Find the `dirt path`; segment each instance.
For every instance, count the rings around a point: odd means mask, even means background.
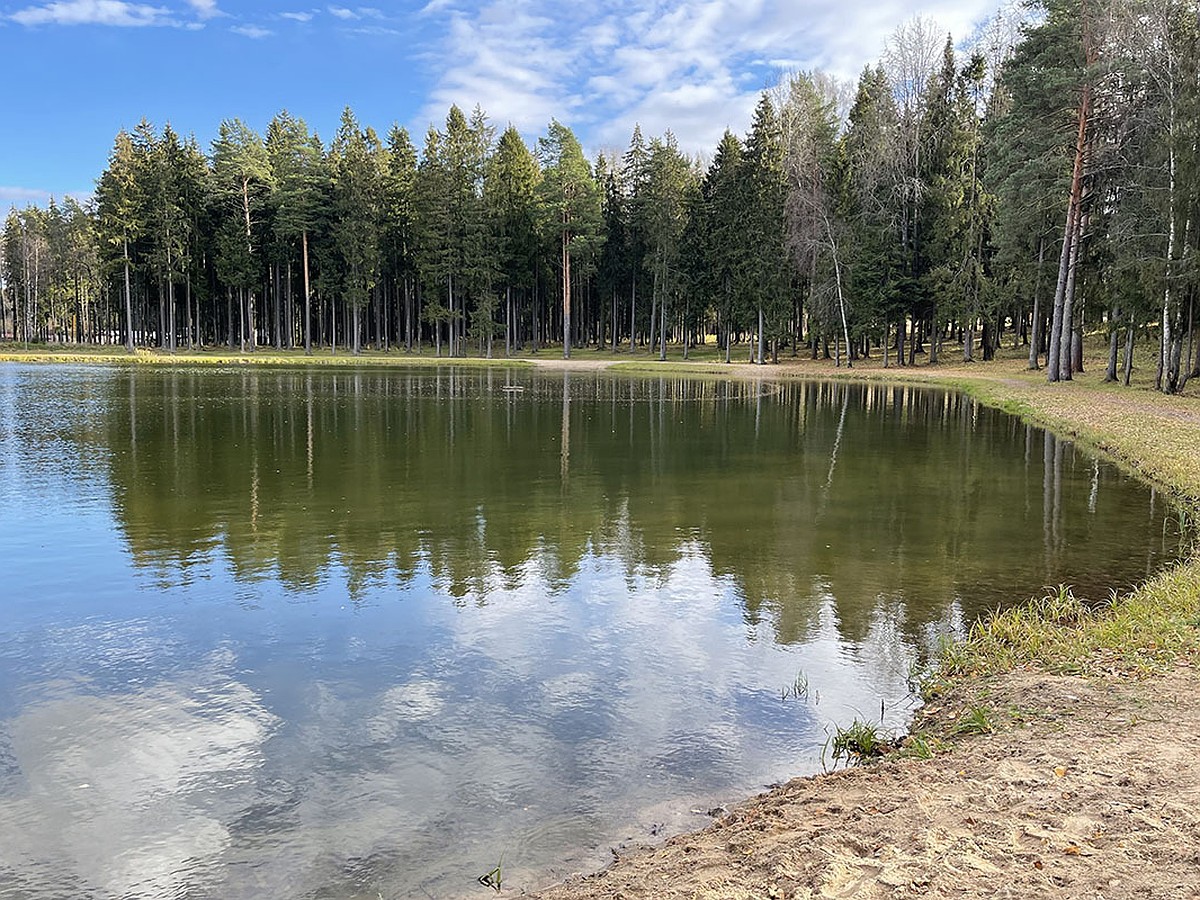
[[[1005,704],[991,713],[996,732],[957,739],[951,749],[928,760],[907,759],[795,781],[745,803],[704,831],[674,838],[659,848],[634,851],[597,875],[576,878],[535,895],[543,900],[604,900],[652,898],[799,900],[803,898],[1146,898],[1156,900],[1200,900],[1200,763],[1195,740],[1200,733],[1200,672],[1182,667],[1169,676],[1142,681],[1081,678],[1019,673],[985,682],[962,682],[948,700],[926,711],[923,724],[950,727],[968,708]]]

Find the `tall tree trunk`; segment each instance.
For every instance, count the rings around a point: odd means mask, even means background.
[[[309,254],[308,249],[308,234],[307,229],[302,232],[302,252],[304,295],[304,342],[306,355],[312,355],[311,324],[311,300]]]
[[[239,317],[239,335],[240,349],[243,353],[247,350],[246,341],[246,290],[242,287],[239,291],[238,305]]]
[[[1134,338],[1135,334],[1133,319],[1131,314],[1129,323],[1126,330],[1126,336],[1123,359],[1123,375],[1122,379],[1125,387],[1130,385],[1133,363]]]
[[[1033,298],[1033,308],[1031,322],[1031,332],[1029,344],[1029,357],[1028,368],[1033,371],[1039,368],[1039,353],[1041,338],[1040,332],[1041,324],[1040,301],[1040,291],[1045,251],[1045,236],[1039,238],[1039,250]]]
[[[845,301],[842,285],[840,261],[838,256],[836,243],[834,242],[832,229],[827,217],[825,221],[827,234],[830,240],[831,254],[833,258],[835,269],[835,282],[842,327],[847,349],[847,368],[852,368],[852,362],[849,356],[849,345],[850,347]]]
[[[539,295],[538,288],[540,284],[540,277],[535,273],[532,301],[530,309],[531,323],[531,352],[537,353],[539,348],[539,343],[540,337],[538,325],[538,317]]]
[[[405,346],[406,352],[411,353],[413,350],[413,307],[411,285],[406,274],[402,281],[404,309],[405,331]]]
[[[636,330],[636,295],[637,279],[636,272],[632,280],[630,304],[630,351],[631,353],[635,350]]]
[[[614,285],[611,295],[612,335],[611,333],[611,352],[616,353],[618,346],[618,334],[619,330],[618,323],[617,291]]]
[[[1075,225],[1071,239],[1071,247],[1059,331],[1060,336],[1058,355],[1059,371],[1058,376],[1059,380],[1071,380],[1073,366],[1074,298],[1080,246],[1083,228],[1086,223],[1087,216],[1080,211],[1076,218]]]
[[[658,282],[658,273],[657,266],[655,266],[652,284],[652,299],[648,335],[648,339],[649,351],[652,352],[656,342],[656,326],[658,318],[659,287]]]
[[[1084,153],[1086,146],[1090,99],[1090,85],[1084,84],[1078,115],[1077,137],[1071,184],[1054,304],[1047,365],[1047,381],[1054,382],[1060,380],[1062,371],[1061,353],[1063,345],[1064,318],[1063,314],[1071,263],[1075,253],[1074,243],[1081,210]],[[1065,327],[1069,331],[1069,318]]]
[[[564,227],[561,246],[562,262],[563,337],[563,359],[569,359],[571,348],[571,288],[570,243],[568,230]]]
[[[255,294],[253,289],[245,289],[246,305],[246,319],[247,325],[246,336],[248,343],[248,348],[251,352],[255,351],[257,347],[256,320],[256,311]]]
[[[157,333],[159,348],[163,350],[167,349],[166,306],[166,293],[163,280],[160,278],[157,294],[158,296],[158,333]]]
[[[177,350],[176,332],[175,291],[175,286],[174,279],[168,276],[168,294],[167,305],[168,313],[167,317],[168,339],[168,349],[173,353]]]
[[[251,217],[248,196],[248,177],[243,177],[241,181],[245,230],[248,253],[253,255]],[[248,320],[250,349],[253,350],[255,346],[255,307],[253,290],[244,290],[246,300],[245,305],[246,319]],[[242,350],[246,351],[246,344],[247,330],[243,322],[242,341]]]
[[[193,318],[192,301],[192,279],[190,273],[185,283],[185,327],[187,331],[187,346],[189,351],[194,349],[195,345],[194,333],[195,321]]]
[[[1192,368],[1191,363],[1192,359],[1195,329],[1194,316],[1194,307],[1195,299],[1194,295],[1189,297],[1188,307],[1187,342],[1186,350],[1183,354],[1183,363],[1179,368],[1179,376],[1180,382],[1178,390],[1182,391],[1192,376]]]
[[[131,290],[130,265],[128,242],[127,237],[123,242],[124,284],[124,293],[126,328],[126,348],[131,354],[134,349],[134,335]],[[14,305],[14,339],[15,337],[16,325],[15,304]]]
[[[329,302],[330,324],[330,338],[331,356],[336,354],[338,338],[337,325],[337,309],[336,304],[331,298]]]
[[[727,365],[731,363],[731,349],[733,333],[733,328],[727,317],[724,323],[725,341],[725,358],[724,360]]]
[[[1120,340],[1120,335],[1117,323],[1119,312],[1118,308],[1114,302],[1111,312],[1110,327],[1110,342],[1107,367],[1104,381],[1108,383],[1115,382],[1117,377],[1118,353]]]
[[[286,271],[286,289],[285,312],[286,337],[285,348],[292,351],[295,347],[294,308],[294,300],[292,274],[292,260],[289,255]]]
[[[765,338],[764,315],[763,309],[760,302],[757,309],[757,319],[758,325],[757,344],[756,361],[758,365],[765,365]]]
[[[688,321],[687,308],[685,303],[685,308],[683,312],[682,333],[683,349],[682,347],[683,359],[685,360],[689,359],[689,347],[691,335],[688,326]]]
[[[666,306],[665,297],[660,304],[660,346],[659,361],[666,361]]]
[[[272,294],[272,318],[274,345],[276,350],[282,349],[283,344],[282,329],[281,277],[279,263],[272,263],[272,270],[273,275],[272,282],[273,289]]]

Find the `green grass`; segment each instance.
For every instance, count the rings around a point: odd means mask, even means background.
[[[808,700],[810,692],[809,682],[806,674],[801,671],[796,677],[791,685],[786,685],[781,691],[781,700],[786,701],[790,699],[794,699],[804,701]]]
[[[849,726],[835,728],[827,743],[834,766],[841,764],[852,765],[862,765],[882,757],[896,748],[896,740],[894,735],[876,723],[863,721],[856,718]]]
[[[907,736],[901,741],[897,754],[903,758],[920,759],[924,760],[931,759],[940,752],[944,752],[945,746],[943,742],[925,732],[917,732]]]
[[[954,725],[952,729],[952,735],[991,733],[994,729],[992,722],[993,714],[989,708],[981,706],[972,706]]]
[[[940,676],[992,675],[1027,666],[1061,674],[1153,674],[1183,662],[1200,660],[1200,559],[1195,556],[1156,576],[1131,593],[1095,605],[1084,603],[1065,587],[1028,603],[995,613],[977,622],[963,641],[947,644],[940,653]]]

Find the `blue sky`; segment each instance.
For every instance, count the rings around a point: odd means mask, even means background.
[[[573,3],[568,0],[424,0],[370,5],[311,5],[283,0],[0,0],[0,56],[8,79],[0,120],[0,207],[92,190],[119,128],[132,128],[142,117],[197,137],[206,148],[222,118],[239,117],[261,132],[274,113],[285,107],[328,138],[345,104],[382,133],[394,122],[408,126],[419,146],[429,122],[441,122],[451,101],[468,108],[480,103],[498,127],[512,121],[532,141],[554,116],[573,127],[590,150],[624,147],[635,121],[650,135],[673,129],[685,150],[710,151],[726,126],[744,132],[758,93],[792,68],[822,68],[848,79],[879,57],[889,32],[918,13],[961,40],[996,8],[998,0],[616,0],[606,3]]]

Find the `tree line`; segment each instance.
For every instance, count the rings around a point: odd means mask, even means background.
[[[1172,393],[1200,372],[1195,323],[1200,201],[1200,61],[1197,0],[1042,0],[1000,12],[964,52],[924,19],[913,19],[892,34],[881,59],[849,86],[820,72],[797,72],[761,96],[746,136],[726,132],[706,163],[682,152],[671,132],[647,139],[637,127],[626,149],[588,158],[571,128],[555,120],[531,148],[511,125],[499,135],[483,111],[451,108],[442,127],[430,127],[420,149],[400,126],[381,136],[347,109],[327,144],[300,119],[281,111],[260,136],[239,120],[224,121],[210,148],[147,122],[118,134],[93,198],[10,211],[0,244],[5,334],[13,340],[182,347],[433,350],[446,355],[512,353],[554,346],[649,347],[660,356],[715,341],[724,359],[777,360],[781,352],[831,357],[840,365],[878,354],[887,366],[934,362],[946,351],[989,360],[1007,338],[1053,381],[1081,370],[1083,334],[1101,332],[1109,342],[1107,378],[1129,382],[1137,337],[1157,338],[1156,385]]]

